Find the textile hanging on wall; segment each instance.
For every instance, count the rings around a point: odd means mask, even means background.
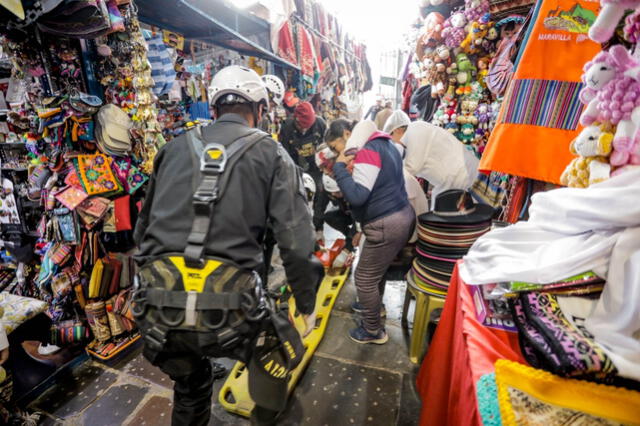
[[[560,183],[560,176],[566,166],[572,159],[568,144],[578,135],[578,119],[583,107],[577,96],[581,88],[582,66],[600,50],[600,46],[589,39],[587,33],[590,26],[596,19],[598,3],[582,0],[540,0],[537,6],[534,24],[530,28],[526,44],[519,60],[513,79],[508,87],[496,126],[491,135],[480,164],[480,171],[496,171],[554,183]]]
[[[278,45],[278,56],[293,64],[298,64],[296,49],[293,39],[292,31],[290,22],[286,21],[282,26],[279,32]]]

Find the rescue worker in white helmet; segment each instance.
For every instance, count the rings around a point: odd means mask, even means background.
[[[286,364],[288,356],[275,331],[276,323],[258,322],[268,305],[261,293],[260,280],[256,277],[263,267],[263,239],[268,222],[273,230],[298,310],[305,318],[308,334],[315,325],[315,295],[323,271],[313,255],[314,243],[313,227],[300,172],[284,149],[263,132],[255,129],[267,105],[268,95],[263,82],[252,69],[231,65],[214,75],[209,91],[216,121],[208,127],[194,129],[162,147],[155,159],[154,170],[134,235],[138,248],[136,260],[140,266],[134,298],[136,320],[144,338],[144,355],[175,381],[172,420],[172,425],[206,425],[210,422],[213,386],[210,357],[229,357],[241,360],[249,366],[249,393],[257,405],[252,414],[252,424],[275,424],[277,414],[286,407],[288,374],[275,375],[262,362],[269,359],[281,365]],[[199,292],[186,289],[208,273]],[[201,266],[211,265],[211,258],[217,261],[210,273]],[[222,164],[224,170],[219,176],[210,172]],[[212,176],[218,176],[218,185],[210,182]],[[217,162],[223,153],[226,165]],[[186,331],[183,324],[197,324]]]
[[[261,77],[265,85],[269,96],[269,106],[268,111],[264,114],[259,127],[262,130],[272,135],[278,135],[280,131],[280,119],[278,115],[278,109],[282,104],[286,90],[283,82],[278,76],[268,74]]]

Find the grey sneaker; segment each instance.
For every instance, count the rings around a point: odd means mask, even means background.
[[[385,344],[388,340],[388,335],[384,329],[380,329],[377,334],[372,334],[365,329],[361,326],[360,326],[349,331],[349,334],[352,340],[358,343],[363,344]]]

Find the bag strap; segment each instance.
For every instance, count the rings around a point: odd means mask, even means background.
[[[204,259],[204,251],[213,216],[214,207],[227,185],[229,179],[222,179],[222,186],[218,187],[224,172],[228,175],[247,150],[268,135],[257,129],[252,129],[251,131],[235,140],[226,146],[218,143],[205,143],[200,133],[192,131],[188,133],[188,138],[200,160],[200,181],[193,197],[193,204],[195,215],[184,253],[185,261],[189,266],[202,266]]]

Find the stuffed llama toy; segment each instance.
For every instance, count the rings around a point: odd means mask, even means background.
[[[590,126],[585,127],[579,135],[571,142],[570,149],[573,154],[578,155],[566,168],[560,178],[561,183],[566,186],[580,188],[584,188],[601,181],[608,179],[611,173],[611,167],[606,157],[612,152],[612,146],[613,134],[608,126],[595,124]]]
[[[584,68],[585,72],[582,78],[586,86],[580,94],[581,102],[587,105],[580,118],[580,124],[587,126],[597,121],[602,122],[608,122],[617,127],[613,143],[613,152],[609,163],[614,166],[622,166],[628,164],[640,164],[640,156],[636,155],[637,145],[637,132],[640,126],[640,82],[624,74],[628,71],[634,70],[639,64],[634,60],[629,52],[621,45],[615,45],[608,51],[598,53],[593,60],[587,63]]]
[[[611,38],[619,22],[623,16],[626,10],[635,10],[640,4],[640,0],[601,0],[601,9],[596,20],[589,30],[589,37],[593,40],[599,43],[605,43]]]

